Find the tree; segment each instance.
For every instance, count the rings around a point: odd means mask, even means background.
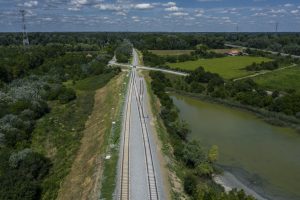
[[[190,85],[190,91],[194,93],[202,93],[205,89],[206,88],[199,83],[193,81]]]
[[[212,167],[211,163],[206,162],[202,162],[204,163],[200,163],[196,168],[196,171],[197,175],[201,176],[205,176],[207,177],[211,176],[211,175],[214,171],[213,167]]]
[[[183,152],[183,158],[182,158],[185,164],[189,167],[194,168],[200,164],[200,163],[205,161],[205,155],[203,150],[201,147],[200,143],[197,141],[193,141],[191,142],[187,142],[189,143],[185,144]]]

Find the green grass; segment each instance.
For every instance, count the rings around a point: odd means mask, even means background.
[[[50,102],[51,112],[38,121],[32,137],[32,149],[49,157],[52,163],[52,167],[48,176],[44,180],[42,186],[42,199],[56,199],[59,190],[61,185],[62,181],[69,172],[77,151],[80,146],[80,142],[86,122],[93,108],[95,91],[92,89],[97,89],[104,86],[109,81],[113,74],[103,74],[105,75],[96,76],[102,80],[100,82],[96,81],[96,77],[94,77],[79,81],[74,86],[71,81],[66,83],[67,86],[76,89],[77,96],[76,100],[70,102],[64,105],[59,104],[58,101]],[[80,89],[86,89],[84,91]]]
[[[267,89],[272,90],[286,91],[289,89],[293,89],[300,93],[300,65],[296,67],[290,68],[282,70],[269,73],[264,75],[258,76],[254,78],[255,82]]]
[[[76,90],[82,90],[89,91],[93,90],[92,91],[104,86],[114,75],[114,73],[113,72],[106,74],[102,74],[95,76],[84,79],[76,82],[75,87]]]
[[[182,55],[189,54],[195,50],[148,50],[152,53],[160,56],[165,56],[169,55],[171,56]]]
[[[228,79],[237,78],[249,75],[255,73],[244,70],[245,67],[253,63],[253,62],[260,63],[264,61],[264,62],[271,61],[271,59],[260,57],[241,56],[237,56],[235,57],[225,57],[221,58],[205,59],[200,59],[196,61],[190,61],[178,63],[168,63],[168,65],[172,68],[178,68],[188,70],[193,70],[200,66],[204,67],[205,70],[210,72],[217,73],[223,77],[223,78]]]

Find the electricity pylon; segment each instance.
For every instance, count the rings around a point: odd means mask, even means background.
[[[23,39],[23,45],[24,47],[28,47],[29,45],[29,41],[27,31],[26,25],[25,14],[25,10],[20,10],[20,12],[22,16],[22,23]]]

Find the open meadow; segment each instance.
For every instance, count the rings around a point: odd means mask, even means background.
[[[278,71],[255,77],[254,80],[256,82],[260,85],[267,89],[272,90],[286,91],[290,89],[296,90],[297,93],[300,93],[300,67],[299,65],[296,67],[290,68]]]
[[[176,63],[168,63],[168,66],[172,68],[178,68],[188,70],[193,70],[201,66],[207,71],[214,73],[217,73],[226,79],[230,79],[237,78],[249,75],[254,73],[256,72],[252,72],[244,70],[245,67],[255,62],[258,63],[271,61],[271,59],[260,57],[241,56],[237,56],[235,57],[225,57],[221,58],[205,59],[200,59],[196,61],[191,61]]]
[[[152,53],[160,56],[173,56],[184,55],[189,54],[195,50],[148,50]]]

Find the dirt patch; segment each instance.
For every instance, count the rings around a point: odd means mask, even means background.
[[[114,97],[119,96],[121,85],[123,82],[125,75],[123,73],[109,82],[106,86],[96,91],[94,100],[95,98],[93,110],[86,123],[80,147],[72,166],[70,172],[63,182],[60,189],[57,199],[61,200],[88,199],[98,199],[100,191],[100,181],[103,168],[103,159],[105,150],[104,145],[105,138],[108,137],[112,124],[112,120],[117,114],[117,109],[116,108],[119,104],[120,99]]]

